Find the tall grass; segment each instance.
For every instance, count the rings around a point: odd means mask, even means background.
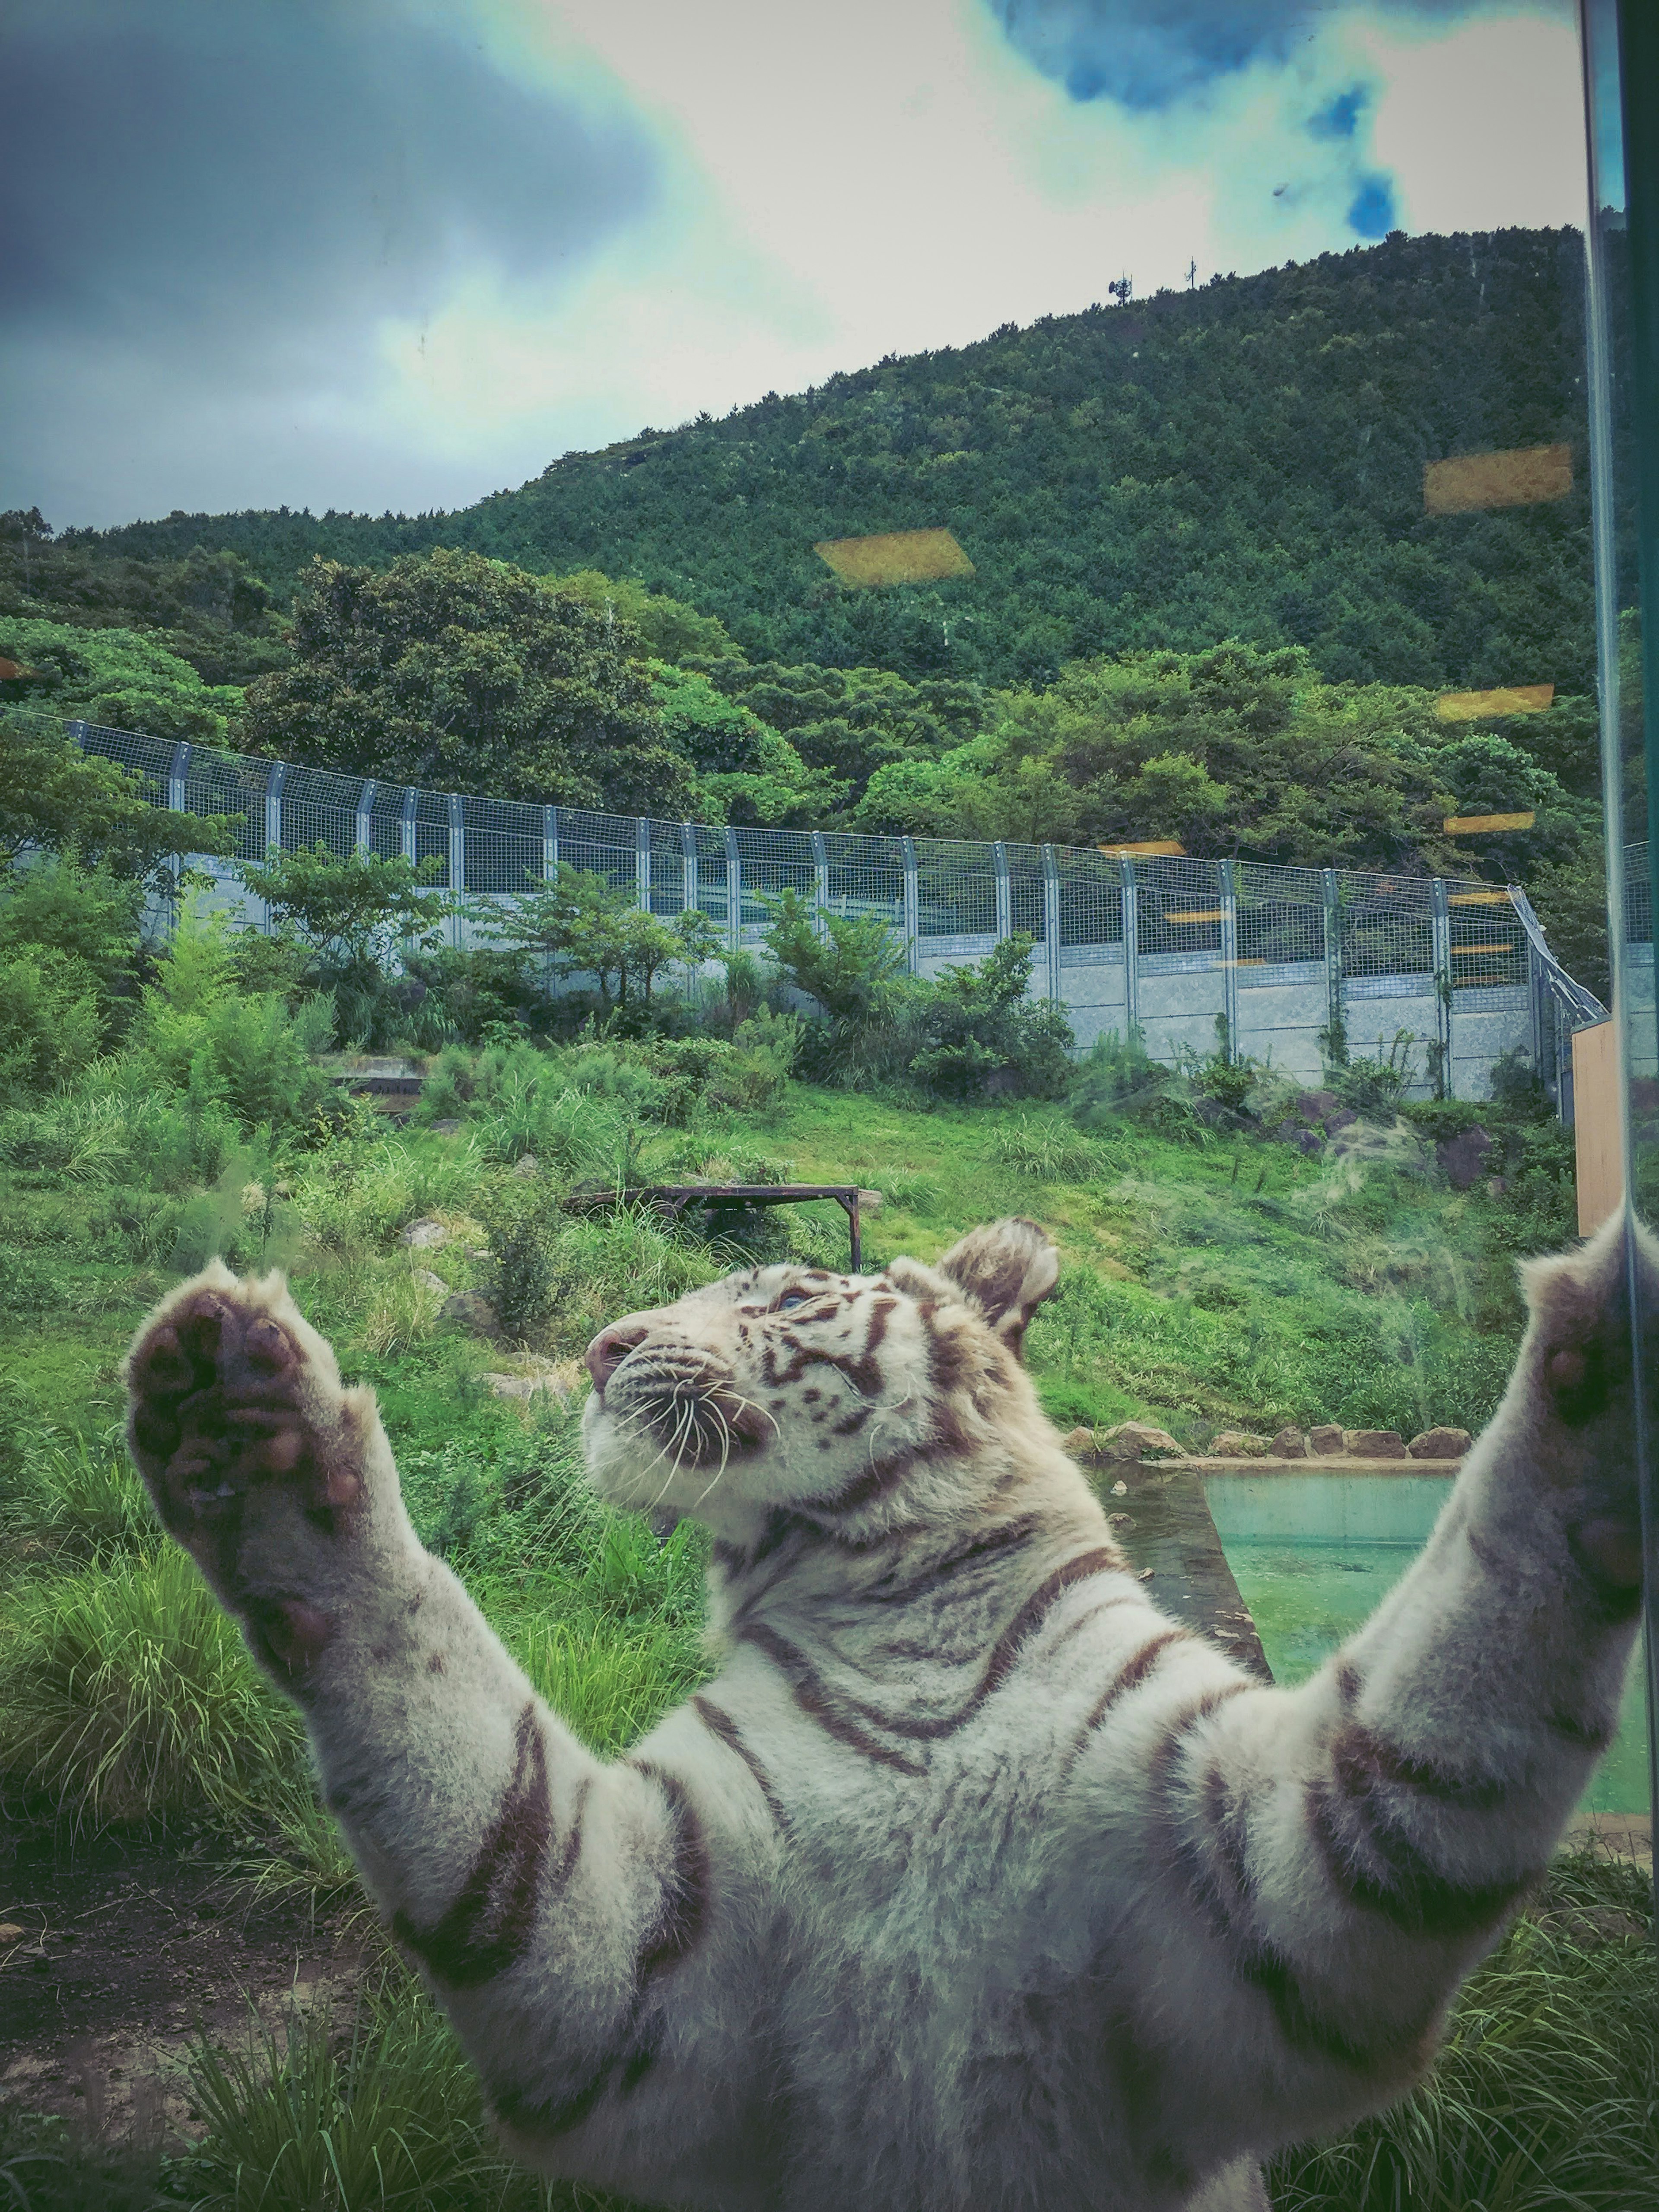
[[[172,1547],[104,1558],[94,1568],[21,1578],[8,1590],[0,1615],[0,1776],[76,1825],[162,1818],[204,1810],[243,1818],[273,1789],[300,1772],[301,1732],[289,1708],[259,1683],[239,1634],[185,1554]]]
[[[1276,2212],[1650,2212],[1659,2202],[1659,1977],[1656,1977],[1650,1887],[1633,1866],[1568,1854],[1555,1862],[1540,1906],[1525,1916],[1468,1984],[1433,2074],[1413,2097],[1334,2143],[1290,2152],[1274,2163]]]

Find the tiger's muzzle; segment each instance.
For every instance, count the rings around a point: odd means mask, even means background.
[[[607,1331],[590,1346],[587,1358],[605,1413],[641,1440],[656,1446],[655,1464],[669,1472],[710,1468],[744,1455],[766,1442],[775,1428],[769,1414],[741,1391],[732,1368],[716,1353],[690,1343],[652,1339],[641,1330],[623,1347],[606,1343],[621,1331]]]

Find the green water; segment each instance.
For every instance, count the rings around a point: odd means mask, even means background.
[[[1222,1545],[1277,1680],[1291,1685],[1304,1679],[1364,1620],[1413,1562],[1451,1486],[1448,1477],[1308,1475],[1213,1479],[1205,1487]],[[1650,1807],[1645,1706],[1638,1666],[1632,1664],[1617,1735],[1582,1802],[1585,1810],[1644,1814]]]

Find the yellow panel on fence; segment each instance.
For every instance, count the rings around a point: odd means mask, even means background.
[[[844,582],[859,586],[878,586],[924,581],[975,574],[974,566],[949,528],[932,528],[817,542],[813,550]]]
[[[1428,514],[1449,514],[1487,509],[1559,499],[1571,491],[1573,480],[1571,447],[1564,443],[1460,456],[1424,464],[1424,507]]]
[[[1535,812],[1532,809],[1516,811],[1470,816],[1444,817],[1443,828],[1447,835],[1457,835],[1531,829],[1535,823]]]
[[[1490,890],[1449,893],[1447,902],[1450,905],[1477,904],[1512,904],[1509,892],[1502,890]]]
[[[1097,848],[1102,854],[1113,857],[1136,856],[1170,856],[1185,857],[1186,848],[1180,842],[1170,840],[1156,840],[1102,845]]]
[[[1553,703],[1555,686],[1552,684],[1503,687],[1485,690],[1440,694],[1435,705],[1437,718],[1449,720],[1468,720],[1547,710]]]
[[[1610,1020],[1574,1032],[1571,1041],[1578,1230],[1581,1236],[1589,1237],[1617,1211],[1623,1198],[1623,1168],[1616,1030]]]
[[[1222,909],[1211,909],[1167,913],[1164,918],[1168,924],[1196,925],[1214,923],[1223,920]]]

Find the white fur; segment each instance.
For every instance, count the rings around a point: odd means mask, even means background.
[[[251,1488],[233,1577],[179,1528],[234,1607],[298,1605],[327,1638],[276,1678],[300,1694],[328,1797],[381,1909],[403,1919],[518,2151],[542,2169],[653,2200],[735,2212],[1249,2212],[1265,2206],[1256,2162],[1287,2141],[1345,2124],[1402,2092],[1428,2063],[1445,2006],[1555,1842],[1614,1717],[1633,1626],[1583,1558],[1614,1557],[1635,1512],[1627,1387],[1574,1427],[1552,1382],[1588,1343],[1617,1349],[1618,1236],[1532,1274],[1534,1318],[1510,1389],[1421,1559],[1342,1655],[1295,1692],[1260,1687],[1203,1639],[1176,1636],[1122,1565],[1097,1501],[1060,1446],[1015,1356],[1026,1317],[1055,1279],[1042,1232],[1008,1223],[977,1233],[933,1270],[901,1261],[872,1279],[763,1268],[618,1325],[632,1343],[588,1404],[584,1431],[594,1482],[618,1504],[705,1520],[717,1538],[708,1595],[721,1671],[623,1760],[603,1765],[538,1702],[453,1576],[416,1543],[372,1404],[341,1399],[331,1359],[276,1282],[209,1289],[286,1327],[307,1358],[295,1414],[364,1478],[364,1508],[347,1531],[319,1535],[277,1485]],[[520,1922],[490,1826],[520,1803],[550,1816]],[[468,1942],[511,1950],[487,1975],[457,1978],[431,1956],[471,1874],[477,1893]],[[192,1285],[148,1326],[170,1327]],[[135,1448],[157,1492],[170,1475]]]

